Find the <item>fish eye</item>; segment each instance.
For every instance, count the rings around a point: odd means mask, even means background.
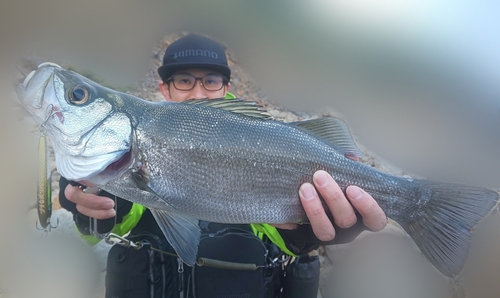
[[[71,102],[78,105],[85,103],[89,98],[90,93],[88,88],[85,86],[81,85],[77,85],[71,90],[69,94]]]

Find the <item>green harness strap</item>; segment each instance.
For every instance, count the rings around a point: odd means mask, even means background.
[[[264,235],[266,236],[276,245],[284,252],[288,255],[293,256],[297,256],[289,250],[280,234],[275,227],[272,226],[268,224],[251,224],[251,227],[255,235],[261,239],[262,241]]]
[[[139,204],[133,203],[130,212],[124,216],[122,222],[115,225],[111,232],[116,234],[122,236],[126,234],[132,230],[138,223],[143,214],[147,208]],[[79,232],[75,225],[75,228],[78,232],[83,240],[88,244],[92,246],[96,244],[101,240],[91,235],[85,235]]]

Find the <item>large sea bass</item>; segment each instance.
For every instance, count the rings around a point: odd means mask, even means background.
[[[43,63],[24,80],[17,90],[20,100],[45,134],[49,136],[55,152],[57,169],[65,178],[100,188],[125,199],[147,206],[152,212],[168,240],[182,259],[189,265],[195,264],[200,234],[198,219],[226,223],[306,223],[307,219],[298,198],[298,187],[305,182],[311,182],[313,172],[322,169],[330,173],[344,190],[349,185],[359,185],[374,197],[388,216],[398,222],[413,239],[427,258],[444,274],[451,277],[459,273],[465,261],[473,228],[497,203],[499,196],[497,192],[489,189],[398,177],[383,173],[345,156],[360,154],[345,124],[338,119],[328,118],[285,124],[268,118],[252,103],[235,100],[200,100],[181,103],[153,103],[103,87],[74,72],[66,70],[52,63]]]

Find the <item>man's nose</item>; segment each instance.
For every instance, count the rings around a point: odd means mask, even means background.
[[[199,99],[206,98],[205,90],[201,83],[202,82],[196,82],[191,92],[191,97],[195,99]]]

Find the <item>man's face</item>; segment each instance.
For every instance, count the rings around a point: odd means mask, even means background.
[[[226,93],[230,86],[230,83],[225,84],[220,90],[212,91],[207,90],[202,84],[202,80],[196,79],[193,89],[187,90],[179,90],[176,86],[182,89],[187,89],[182,87],[183,83],[196,78],[208,78],[207,83],[213,82],[208,75],[222,76],[220,73],[206,69],[193,68],[191,69],[185,69],[176,71],[172,77],[180,78],[177,85],[170,81],[167,83],[160,81],[159,86],[161,92],[167,101],[176,102],[181,102],[190,99],[201,99],[205,98],[209,99],[222,98],[226,96]],[[210,89],[206,83],[208,89]]]

